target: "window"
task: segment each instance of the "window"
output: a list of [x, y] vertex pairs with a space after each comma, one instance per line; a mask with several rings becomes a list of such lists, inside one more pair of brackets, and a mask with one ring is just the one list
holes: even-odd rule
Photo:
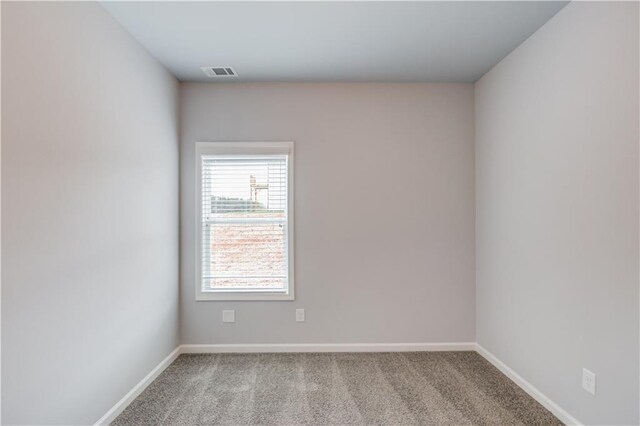
[[292, 194], [293, 142], [201, 142], [196, 144], [197, 169], [197, 229], [198, 251], [196, 300], [293, 300], [293, 203]]

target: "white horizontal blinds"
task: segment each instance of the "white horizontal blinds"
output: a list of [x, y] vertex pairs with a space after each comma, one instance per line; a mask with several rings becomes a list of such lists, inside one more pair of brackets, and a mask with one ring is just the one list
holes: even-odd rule
[[204, 291], [269, 291], [286, 290], [288, 277], [287, 228], [288, 183], [286, 155], [236, 156], [204, 156], [202, 158], [202, 191], [202, 287]]

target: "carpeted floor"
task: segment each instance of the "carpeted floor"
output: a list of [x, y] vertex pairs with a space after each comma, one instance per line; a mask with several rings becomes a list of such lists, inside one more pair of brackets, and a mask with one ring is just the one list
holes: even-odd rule
[[522, 425], [561, 425], [555, 417], [475, 352], [413, 352], [409, 353], [206, 354], [200, 355], [182, 355], [155, 380], [111, 425], [203, 425], [216, 424], [239, 425], [348, 425], [354, 424], [381, 425], [483, 425], [487, 424]]

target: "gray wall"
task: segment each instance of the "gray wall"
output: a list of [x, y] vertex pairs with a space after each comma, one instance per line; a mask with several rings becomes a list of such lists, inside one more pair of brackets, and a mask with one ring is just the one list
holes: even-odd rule
[[[637, 424], [639, 408], [638, 225], [638, 115], [638, 4], [574, 2], [566, 7], [476, 84], [476, 129], [477, 341], [581, 422], [589, 424]], [[583, 366], [597, 374], [597, 393], [595, 397], [580, 389]]]
[[154, 61], [101, 7], [94, 3], [2, 3], [2, 388], [3, 424], [90, 424], [97, 420], [178, 345], [178, 208], [177, 81]]
[[[181, 309], [183, 343], [326, 343], [463, 342], [474, 341], [474, 152], [473, 85], [465, 84], [270, 84], [186, 84], [182, 85], [181, 198]], [[194, 143], [198, 141], [232, 141], [295, 140], [295, 259], [296, 301], [290, 302], [195, 302]], [[236, 309], [236, 324], [221, 324], [221, 309]], [[294, 308], [306, 308], [307, 322], [295, 323]]]

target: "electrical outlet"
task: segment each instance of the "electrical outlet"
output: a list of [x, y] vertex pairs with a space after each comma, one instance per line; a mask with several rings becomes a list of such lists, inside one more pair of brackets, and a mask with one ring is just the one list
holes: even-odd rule
[[582, 386], [584, 390], [595, 396], [596, 390], [596, 375], [592, 372], [584, 368], [583, 367], [582, 382]]
[[223, 310], [222, 313], [222, 321], [225, 323], [234, 323], [235, 321], [235, 310]]
[[296, 322], [304, 322], [305, 320], [305, 310], [303, 309], [296, 309]]

